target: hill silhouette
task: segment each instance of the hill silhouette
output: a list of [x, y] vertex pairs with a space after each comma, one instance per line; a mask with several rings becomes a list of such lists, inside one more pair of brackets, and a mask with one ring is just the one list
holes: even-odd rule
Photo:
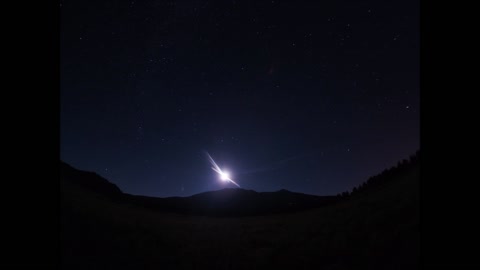
[[284, 189], [274, 192], [259, 192], [237, 188], [226, 188], [221, 190], [204, 192], [188, 197], [175, 197], [161, 198], [127, 194], [122, 192], [118, 187], [107, 180], [92, 172], [86, 172], [78, 170], [61, 161], [61, 173], [62, 181], [78, 189], [82, 189], [86, 192], [91, 192], [96, 194], [105, 196], [113, 200], [158, 211], [196, 215], [221, 216], [237, 216], [260, 215], [298, 211], [327, 205], [339, 200], [336, 196], [318, 196], [292, 192]]
[[110, 182], [104, 178], [93, 172], [90, 172], [78, 170], [67, 164], [62, 161], [60, 167], [61, 183], [63, 184], [67, 183], [75, 186], [78, 188], [85, 189], [96, 193], [105, 195], [111, 197], [117, 197], [124, 193], [114, 184]]
[[[289, 269], [293, 268], [312, 269], [419, 269], [419, 192], [419, 152], [414, 156], [371, 178], [349, 192], [326, 198], [281, 190], [276, 192], [258, 192], [240, 189], [227, 189], [203, 193], [187, 197], [157, 198], [130, 195], [121, 192], [119, 188], [93, 173], [82, 172], [62, 163], [61, 241], [62, 245], [61, 269], [256, 269], [260, 268]], [[291, 201], [297, 202], [302, 207], [290, 208]], [[253, 204], [259, 204], [261, 211], [254, 209]]]

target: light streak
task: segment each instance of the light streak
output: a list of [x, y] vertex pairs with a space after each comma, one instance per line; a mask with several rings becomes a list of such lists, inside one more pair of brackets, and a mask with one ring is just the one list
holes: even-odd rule
[[240, 187], [240, 185], [235, 182], [235, 181], [231, 179], [229, 173], [225, 171], [222, 171], [220, 168], [209, 154], [210, 153], [206, 152], [207, 158], [208, 156], [209, 161], [213, 167], [211, 167], [212, 169], [213, 170], [219, 174], [222, 181], [228, 181], [232, 183], [238, 187]]

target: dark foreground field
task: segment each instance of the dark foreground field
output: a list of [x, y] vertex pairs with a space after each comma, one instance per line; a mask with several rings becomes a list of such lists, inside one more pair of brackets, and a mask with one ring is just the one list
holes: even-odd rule
[[266, 269], [419, 269], [419, 168], [418, 161], [410, 164], [398, 173], [387, 175], [388, 181], [325, 206], [297, 212], [255, 216], [229, 217], [213, 217], [172, 213], [145, 208], [103, 192], [97, 192], [62, 179], [62, 191], [61, 240], [62, 248], [61, 269]]

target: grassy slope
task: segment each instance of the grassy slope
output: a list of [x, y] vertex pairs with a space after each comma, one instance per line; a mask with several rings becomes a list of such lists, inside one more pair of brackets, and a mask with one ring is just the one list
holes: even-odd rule
[[339, 204], [299, 213], [254, 217], [224, 218], [186, 216], [154, 212], [114, 202], [102, 197], [63, 183], [62, 190], [62, 269], [251, 269], [276, 267], [282, 269], [296, 268], [307, 269], [416, 269], [419, 261], [418, 167], [414, 167], [408, 173], [399, 176], [378, 189], [355, 196]]

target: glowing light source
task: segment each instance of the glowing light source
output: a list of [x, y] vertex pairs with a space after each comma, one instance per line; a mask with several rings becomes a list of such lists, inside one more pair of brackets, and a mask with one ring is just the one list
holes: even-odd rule
[[235, 181], [230, 178], [230, 174], [228, 172], [224, 171], [223, 172], [215, 162], [211, 156], [210, 156], [207, 151], [207, 153], [206, 153], [209, 160], [213, 167], [212, 166], [212, 170], [213, 170], [219, 174], [222, 181], [228, 181], [232, 183], [238, 187], [240, 187]]
[[221, 173], [220, 174], [220, 179], [224, 181], [228, 181], [230, 177], [228, 172], [223, 172]]

